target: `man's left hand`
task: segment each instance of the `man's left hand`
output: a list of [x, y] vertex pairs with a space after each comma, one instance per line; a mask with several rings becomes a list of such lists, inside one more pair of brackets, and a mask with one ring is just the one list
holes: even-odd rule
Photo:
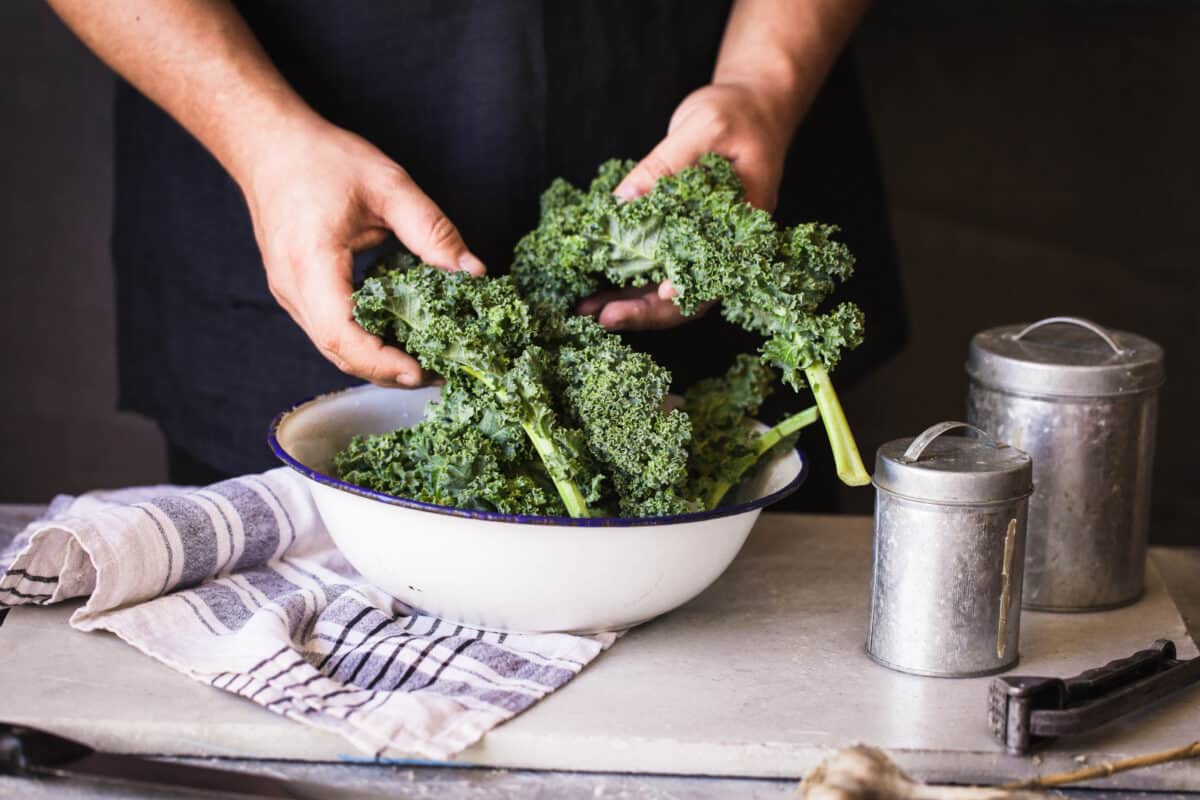
[[[689, 95], [672, 115], [666, 136], [623, 180], [613, 192], [628, 202], [650, 191], [657, 180], [692, 165], [705, 153], [714, 152], [729, 159], [745, 187], [746, 201], [769, 212], [774, 210], [786, 152], [791, 134], [790, 126], [780, 120], [769, 101], [750, 87], [730, 83], [707, 85]], [[643, 330], [673, 327], [687, 320], [673, 301], [674, 289], [666, 282], [657, 286], [632, 287], [600, 292], [581, 301], [577, 308], [579, 313], [596, 317], [601, 325], [612, 330]], [[706, 304], [694, 316], [703, 315], [713, 304]]]

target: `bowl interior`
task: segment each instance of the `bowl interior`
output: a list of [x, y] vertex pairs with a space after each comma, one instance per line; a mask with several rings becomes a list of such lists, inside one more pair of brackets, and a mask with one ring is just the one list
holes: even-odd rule
[[[392, 504], [476, 518], [528, 521], [552, 521], [556, 524], [598, 524], [597, 520], [578, 520], [567, 517], [541, 518], [462, 510], [382, 494], [338, 480], [332, 469], [333, 458], [355, 435], [384, 433], [415, 424], [423, 417], [426, 405], [438, 397], [440, 389], [433, 387], [410, 390], [383, 388], [368, 384], [315, 397], [279, 415], [271, 425], [269, 442], [276, 455], [286, 464], [319, 483]], [[620, 520], [626, 524], [659, 524], [728, 515], [767, 505], [786, 496], [799, 487], [807, 473], [807, 462], [796, 449], [772, 454], [752, 480], [743, 483], [731, 502], [713, 511], [635, 520]]]

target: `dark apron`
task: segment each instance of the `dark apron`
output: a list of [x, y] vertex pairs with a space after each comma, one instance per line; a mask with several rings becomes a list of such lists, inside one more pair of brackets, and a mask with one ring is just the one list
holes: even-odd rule
[[[459, 227], [469, 245], [496, 274], [506, 271], [515, 239], [535, 225], [539, 194], [555, 175], [583, 184], [609, 156], [640, 158], [663, 137], [671, 112], [688, 93], [709, 81], [728, 9], [728, 2], [612, 2], [552, 2], [477, 0], [331, 4], [314, 0], [241, 3], [242, 12], [283, 75], [320, 114], [372, 142], [403, 166]], [[120, 406], [156, 419], [171, 445], [226, 474], [260, 471], [274, 464], [263, 438], [273, 414], [314, 394], [358, 383], [326, 362], [269, 294], [245, 204], [234, 183], [198, 143], [155, 107], [122, 82], [116, 93], [116, 188], [113, 251], [117, 280]], [[858, 273], [842, 296], [858, 301], [868, 316], [868, 344], [848, 356], [835, 376], [843, 387], [901, 347], [905, 327], [900, 288], [872, 142], [851, 63], [843, 58], [796, 138], [781, 190], [778, 217], [785, 222], [819, 220], [838, 223], [859, 261]], [[755, 348], [756, 340], [723, 324], [715, 313], [673, 332], [629, 335], [635, 346], [651, 351], [674, 372], [678, 387], [724, 370], [736, 353]], [[764, 419], [804, 402], [781, 390]], [[818, 437], [811, 448], [816, 458], [824, 449]], [[813, 480], [830, 470], [818, 462]]]

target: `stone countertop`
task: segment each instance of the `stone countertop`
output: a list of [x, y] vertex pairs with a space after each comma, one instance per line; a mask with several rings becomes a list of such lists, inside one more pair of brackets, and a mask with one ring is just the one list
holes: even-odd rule
[[[595, 772], [536, 771], [523, 769], [455, 768], [394, 764], [347, 764], [251, 759], [217, 759], [224, 768], [273, 772], [296, 780], [300, 796], [342, 798], [392, 796], [565, 797], [630, 797], [769, 798], [790, 796], [796, 784], [793, 778], [749, 777], [695, 777], [605, 772], [602, 758]], [[794, 518], [790, 515], [765, 515], [750, 543], [723, 583], [741, 582], [752, 569], [768, 604], [781, 602], [771, 585], [787, 575], [772, 575], [772, 565], [787, 559], [776, 549], [787, 548], [794, 531], [815, 525], [856, 530], [865, 528], [869, 539], [869, 521], [864, 518]], [[1152, 560], [1195, 639], [1200, 619], [1200, 548], [1159, 548], [1152, 551]], [[81, 781], [46, 783], [0, 777], [0, 796], [72, 798], [162, 796], [161, 792], [130, 795], [128, 788]], [[636, 636], [643, 640], [642, 665], [678, 631], [678, 622], [703, 620], [714, 599], [703, 596], [694, 601], [690, 615], [687, 607], [664, 619], [659, 628], [638, 629], [614, 649], [637, 653]], [[970, 779], [956, 773], [955, 765], [964, 762], [961, 756], [947, 752], [944, 758], [920, 759], [904, 765], [914, 772], [943, 780]], [[0, 506], [0, 529], [21, 526], [40, 511], [39, 507]], [[938, 682], [885, 673], [884, 680], [952, 687], [963, 682]], [[536, 744], [527, 736], [536, 734], [536, 719], [522, 735], [508, 736], [513, 741], [499, 748]], [[604, 658], [615, 662], [606, 669], [639, 669], [628, 659], [621, 665], [608, 653]], [[490, 735], [498, 739], [520, 728], [511, 723]], [[13, 615], [56, 613], [60, 610], [40, 609], [30, 612], [18, 609]], [[720, 605], [734, 615], [739, 611], [727, 599]], [[706, 771], [702, 764], [682, 770], [693, 774]], [[552, 699], [571, 699], [572, 686]], [[600, 687], [604, 676], [583, 675], [587, 678]], [[142, 657], [125, 647], [132, 664]], [[1075, 790], [1082, 797], [1097, 797], [1097, 793]], [[1102, 796], [1123, 797], [1128, 795], [1117, 791]], [[555, 713], [541, 714], [554, 721]], [[581, 686], [577, 699], [588, 690]], [[560, 710], [571, 711], [567, 701]], [[1183, 787], [1195, 788], [1189, 779]], [[0, 688], [7, 681], [0, 674]]]

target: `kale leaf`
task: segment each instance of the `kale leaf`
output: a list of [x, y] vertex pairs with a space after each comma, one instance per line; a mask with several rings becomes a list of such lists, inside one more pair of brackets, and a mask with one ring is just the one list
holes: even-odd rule
[[[781, 229], [767, 213], [749, 205], [730, 163], [710, 153], [631, 203], [611, 195], [633, 162], [607, 161], [586, 191], [557, 179], [542, 196], [540, 224], [517, 244], [511, 276], [478, 278], [437, 270], [404, 253], [384, 261], [354, 295], [354, 318], [364, 329], [403, 349], [445, 379], [440, 399], [430, 404], [421, 423], [384, 435], [355, 437], [334, 461], [339, 477], [374, 490], [439, 504], [507, 513], [584, 516], [653, 516], [716, 508], [775, 447], [790, 446], [798, 429], [823, 420], [842, 481], [858, 486], [869, 481], [828, 372], [863, 338], [862, 312], [849, 303], [826, 308], [827, 297], [852, 273], [853, 259], [830, 225], [811, 223]], [[573, 315], [575, 303], [606, 285], [642, 285], [667, 280], [674, 284], [680, 309], [687, 315], [716, 300], [727, 320], [765, 338], [758, 357], [742, 354], [723, 376], [698, 383], [687, 391], [681, 408], [668, 394], [672, 378], [667, 370], [591, 319]], [[751, 422], [778, 379], [795, 389], [810, 388], [817, 403], [760, 433]]]
[[586, 193], [558, 180], [543, 194], [540, 225], [517, 244], [512, 273], [518, 289], [540, 310], [562, 313], [607, 281], [620, 286], [670, 281], [677, 291], [676, 303], [685, 314], [693, 313], [704, 303], [720, 300], [724, 318], [766, 338], [760, 352], [762, 359], [782, 372], [782, 380], [798, 392], [806, 386], [813, 392], [842, 480], [853, 486], [870, 482], [829, 374], [845, 349], [857, 346], [864, 336], [862, 311], [847, 302], [825, 311], [823, 305], [837, 283], [852, 275], [854, 259], [845, 245], [832, 239], [837, 227], [812, 222], [781, 229], [768, 213], [745, 203], [742, 185], [727, 159], [708, 153], [694, 166], [660, 179], [650, 193], [627, 203], [610, 192], [634, 163], [611, 161], [603, 165]]

